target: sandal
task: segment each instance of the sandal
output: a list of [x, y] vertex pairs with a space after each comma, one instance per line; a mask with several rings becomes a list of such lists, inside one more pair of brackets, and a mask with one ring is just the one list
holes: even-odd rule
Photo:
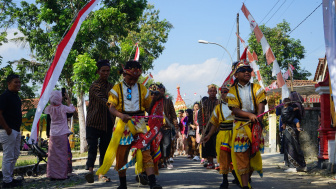
[[94, 176], [93, 172], [89, 172], [89, 173], [85, 175], [85, 178], [88, 183], [94, 183]]
[[111, 179], [109, 177], [105, 176], [99, 176], [99, 179], [97, 179], [101, 182], [111, 182]]

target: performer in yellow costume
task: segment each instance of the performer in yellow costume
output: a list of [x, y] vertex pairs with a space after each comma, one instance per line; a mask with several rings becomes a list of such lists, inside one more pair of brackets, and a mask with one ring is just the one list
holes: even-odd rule
[[210, 121], [213, 126], [208, 134], [204, 138], [202, 142], [208, 141], [215, 132], [219, 129], [216, 140], [216, 147], [217, 159], [220, 165], [220, 169], [219, 173], [223, 175], [223, 181], [221, 185], [220, 184], [220, 189], [227, 189], [229, 185], [227, 175], [232, 170], [231, 163], [231, 159], [232, 137], [232, 130], [234, 117], [231, 110], [229, 108], [227, 102], [227, 96], [229, 89], [228, 82], [224, 82], [223, 86], [220, 89], [221, 99], [222, 99], [221, 103], [216, 106], [211, 116]]
[[[227, 96], [228, 100], [228, 106], [230, 107], [235, 118], [234, 122], [232, 138], [232, 144], [233, 148], [232, 153], [232, 160], [234, 168], [241, 186], [245, 189], [250, 188], [249, 180], [251, 175], [254, 170], [258, 172], [262, 178], [262, 166], [261, 151], [263, 151], [263, 137], [254, 137], [253, 133], [259, 133], [261, 136], [262, 128], [257, 126], [262, 123], [262, 116], [258, 117], [257, 116], [264, 112], [264, 109], [267, 102], [266, 99], [266, 94], [263, 88], [258, 84], [254, 83], [250, 83], [252, 69], [247, 61], [242, 60], [233, 64], [233, 71], [235, 78], [236, 78], [232, 87], [231, 87]], [[258, 144], [258, 150], [254, 153], [251, 152], [256, 148], [254, 144]], [[259, 128], [259, 132], [254, 132], [258, 129], [253, 128]]]
[[[150, 145], [147, 144], [143, 137], [147, 130], [144, 118], [140, 118], [132, 119], [132, 117], [140, 116], [144, 116], [146, 111], [152, 106], [151, 101], [150, 92], [141, 84], [137, 83], [138, 79], [142, 72], [142, 68], [140, 63], [136, 61], [128, 61], [123, 70], [123, 74], [124, 80], [113, 87], [109, 94], [108, 104], [111, 114], [117, 117], [112, 137], [104, 159], [103, 165], [98, 170], [96, 174], [104, 174], [109, 170], [113, 163], [114, 159], [116, 159], [115, 169], [118, 171], [120, 183], [119, 189], [127, 189], [126, 178], [126, 168], [134, 164], [136, 159], [136, 170], [138, 174], [145, 170], [148, 176], [150, 187], [152, 189], [161, 189], [162, 187], [156, 183], [156, 179], [154, 173], [154, 166], [150, 151]], [[131, 161], [127, 163], [127, 158], [131, 148], [131, 142], [133, 151], [134, 141], [141, 141], [137, 143], [139, 150], [132, 152], [137, 155]]]

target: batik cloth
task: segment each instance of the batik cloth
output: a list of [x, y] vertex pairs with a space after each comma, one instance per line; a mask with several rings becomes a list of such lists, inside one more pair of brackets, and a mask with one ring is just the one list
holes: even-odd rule
[[295, 128], [289, 125], [287, 125], [285, 130], [283, 131], [284, 133], [284, 157], [286, 165], [287, 165], [291, 168], [301, 168], [306, 167], [306, 163], [304, 157], [304, 155], [301, 149], [299, 141], [299, 131]]

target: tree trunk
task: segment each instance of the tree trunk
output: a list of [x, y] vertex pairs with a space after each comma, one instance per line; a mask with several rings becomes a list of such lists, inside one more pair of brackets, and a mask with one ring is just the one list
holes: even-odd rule
[[77, 94], [80, 94], [77, 97], [77, 101], [78, 115], [79, 123], [80, 141], [80, 153], [83, 153], [87, 151], [88, 149], [87, 150], [86, 132], [86, 124], [84, 114], [84, 107], [85, 103], [83, 99], [83, 92]]

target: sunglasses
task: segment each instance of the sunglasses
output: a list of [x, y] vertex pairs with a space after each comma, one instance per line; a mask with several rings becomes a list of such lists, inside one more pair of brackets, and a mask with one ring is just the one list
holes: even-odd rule
[[229, 91], [225, 91], [222, 93], [226, 94], [230, 92]]
[[131, 100], [132, 98], [132, 94], [131, 96], [132, 90], [131, 88], [127, 88], [127, 93], [128, 93], [126, 97], [128, 99], [126, 100]]
[[238, 69], [236, 73], [242, 72], [243, 73], [247, 72], [251, 73], [253, 71], [252, 68], [248, 67], [249, 68], [244, 68], [242, 67]]
[[151, 91], [151, 95], [155, 95], [156, 96], [160, 94], [160, 92], [158, 91]]

